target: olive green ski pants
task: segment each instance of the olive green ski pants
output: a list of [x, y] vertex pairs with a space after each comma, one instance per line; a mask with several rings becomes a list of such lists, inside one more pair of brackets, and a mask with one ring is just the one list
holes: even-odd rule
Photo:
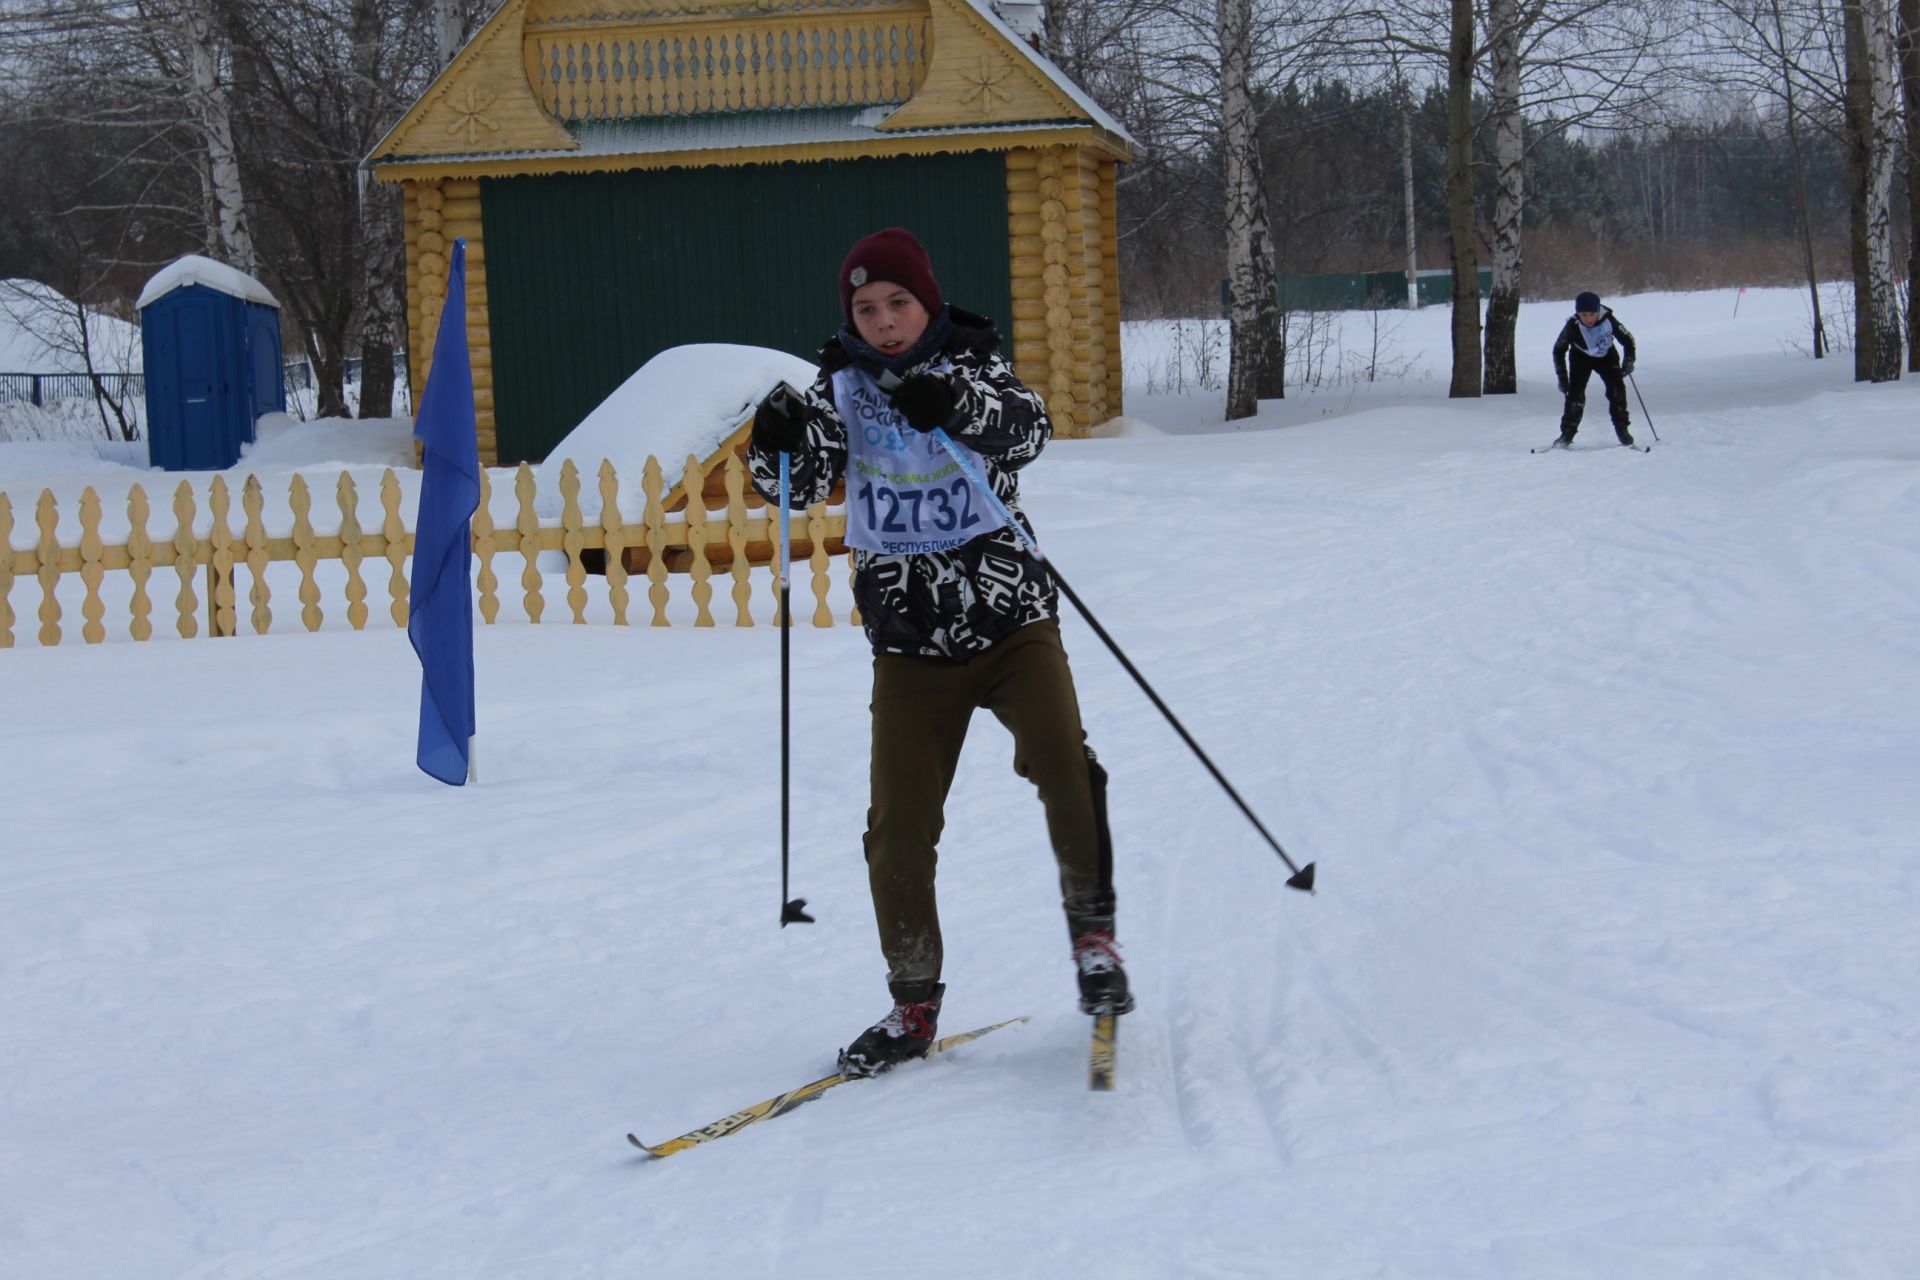
[[978, 655], [963, 661], [885, 654], [875, 656], [872, 704], [871, 801], [864, 843], [881, 946], [889, 968], [889, 986], [897, 1001], [929, 1000], [941, 976], [943, 955], [934, 884], [937, 846], [944, 826], [944, 809], [974, 709], [987, 708], [1014, 735], [1014, 773], [1034, 784], [1043, 805], [1070, 930], [1077, 919], [1110, 928], [1113, 908], [1111, 843], [1106, 827], [1105, 773], [1087, 747], [1068, 661], [1057, 621], [1048, 619], [1022, 628]]

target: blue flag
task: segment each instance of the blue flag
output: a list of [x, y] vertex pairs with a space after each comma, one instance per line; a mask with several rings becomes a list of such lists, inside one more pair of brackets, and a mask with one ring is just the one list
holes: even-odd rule
[[475, 679], [470, 567], [472, 556], [471, 521], [480, 497], [475, 402], [467, 339], [465, 240], [456, 238], [450, 262], [447, 292], [426, 385], [417, 411], [414, 436], [423, 445], [423, 472], [415, 532], [408, 632], [423, 671], [417, 754], [419, 768], [444, 783], [463, 786], [469, 776], [471, 741], [475, 731]]

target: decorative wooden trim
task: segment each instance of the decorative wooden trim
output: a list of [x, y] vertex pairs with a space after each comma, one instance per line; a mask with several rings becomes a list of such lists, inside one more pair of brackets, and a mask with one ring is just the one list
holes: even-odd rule
[[1008, 46], [1005, 36], [962, 0], [929, 0], [933, 59], [920, 90], [878, 127], [885, 131], [950, 126], [972, 120], [999, 123], [1087, 118], [1087, 113], [1020, 52]]
[[572, 16], [526, 22], [522, 71], [542, 109], [556, 119], [569, 121], [906, 102], [926, 76], [929, 54], [928, 16], [917, 4], [858, 13], [845, 10], [733, 13], [723, 17], [676, 21], [628, 14], [613, 22], [602, 16]]
[[507, 150], [569, 150], [579, 145], [560, 124], [539, 105], [523, 63], [523, 30], [528, 0], [506, 0], [373, 150], [371, 157], [468, 153], [480, 148]]
[[470, 179], [558, 174], [614, 173], [679, 168], [740, 167], [752, 165], [1016, 150], [1052, 146], [1085, 146], [1123, 161], [1129, 153], [1117, 139], [1092, 124], [1064, 124], [1054, 127], [1014, 131], [950, 131], [869, 141], [855, 140], [638, 154], [494, 155], [457, 159], [375, 164], [373, 172], [380, 180], [424, 183], [454, 178]]

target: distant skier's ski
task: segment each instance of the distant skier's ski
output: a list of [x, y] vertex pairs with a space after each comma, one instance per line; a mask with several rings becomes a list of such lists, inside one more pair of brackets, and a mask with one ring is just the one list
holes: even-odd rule
[[[1572, 450], [1572, 446], [1557, 441], [1544, 447], [1531, 448], [1529, 453], [1540, 454], [1562, 450]], [[1651, 446], [1633, 443], [1622, 445], [1637, 452], [1646, 453], [1651, 453]]]
[[[856, 1078], [837, 1073], [780, 1094], [674, 1139], [655, 1145], [645, 1144], [631, 1132], [626, 1137], [632, 1145], [655, 1158], [663, 1158], [688, 1148], [718, 1139], [757, 1122], [783, 1115], [816, 1098], [828, 1090]], [[1030, 1019], [1022, 1016], [988, 1026], [942, 1038], [935, 1043], [928, 1057], [980, 1038], [993, 1031]]]
[[1114, 1089], [1117, 1064], [1117, 1014], [1095, 1014], [1090, 1045], [1089, 1072], [1089, 1088], [1094, 1091], [1110, 1091]]

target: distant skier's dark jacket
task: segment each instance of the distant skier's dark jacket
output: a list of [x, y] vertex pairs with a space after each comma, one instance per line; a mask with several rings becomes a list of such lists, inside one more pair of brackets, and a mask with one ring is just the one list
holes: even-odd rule
[[[1553, 358], [1557, 376], [1563, 380], [1568, 376], [1567, 354], [1570, 349], [1586, 354], [1585, 341], [1577, 315], [1571, 315], [1566, 322], [1553, 345]], [[1611, 323], [1612, 335], [1623, 354], [1622, 364], [1630, 364], [1635, 360], [1636, 347], [1634, 338], [1610, 308], [1602, 307], [1602, 321]], [[1614, 352], [1610, 349], [1606, 355], [1597, 359], [1595, 363], [1606, 363], [1614, 357]]]
[[[950, 551], [899, 555], [852, 549], [855, 599], [873, 652], [964, 659], [980, 652], [1024, 626], [1057, 615], [1057, 589], [1046, 567], [1025, 550], [1012, 527], [1003, 527]], [[988, 482], [1013, 515], [1032, 531], [1018, 504], [1018, 470], [1038, 456], [1053, 432], [1043, 404], [997, 353], [1002, 338], [987, 318], [949, 306], [951, 334], [915, 365], [890, 370], [903, 378], [949, 359], [959, 400], [959, 418], [949, 433], [982, 457]], [[847, 466], [846, 428], [834, 400], [832, 374], [855, 363], [858, 340], [845, 330], [827, 342], [820, 353], [820, 375], [804, 393], [806, 442], [790, 459], [791, 504], [796, 510], [825, 500]], [[777, 503], [779, 454], [755, 446], [747, 456], [754, 488], [769, 501]], [[877, 375], [872, 359], [859, 360]]]

